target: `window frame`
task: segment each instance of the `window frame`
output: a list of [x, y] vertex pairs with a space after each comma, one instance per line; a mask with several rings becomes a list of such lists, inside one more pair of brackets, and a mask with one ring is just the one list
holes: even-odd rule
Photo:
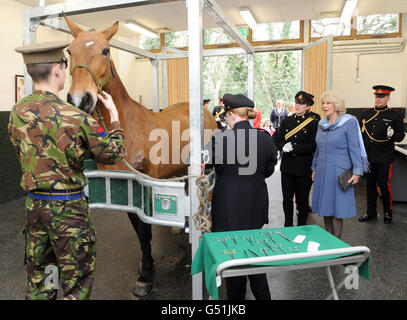
[[[399, 17], [398, 18], [398, 32], [389, 33], [377, 35], [369, 34], [358, 35], [357, 32], [357, 17], [352, 17], [351, 20], [351, 32], [349, 36], [333, 36], [333, 40], [335, 41], [339, 40], [355, 40], [370, 39], [391, 38], [395, 38], [402, 37], [402, 25], [403, 21], [402, 17], [402, 13], [398, 13]], [[322, 38], [324, 37], [311, 37], [311, 26], [312, 20], [309, 20], [309, 41], [312, 42], [316, 41]]]

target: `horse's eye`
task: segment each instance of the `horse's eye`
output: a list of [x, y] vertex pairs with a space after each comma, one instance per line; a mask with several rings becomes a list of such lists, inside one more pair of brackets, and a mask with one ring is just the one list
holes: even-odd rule
[[71, 55], [71, 53], [69, 49], [67, 49], [68, 54]]
[[110, 50], [106, 48], [106, 50], [105, 48], [102, 52], [103, 55], [107, 56], [110, 51]]

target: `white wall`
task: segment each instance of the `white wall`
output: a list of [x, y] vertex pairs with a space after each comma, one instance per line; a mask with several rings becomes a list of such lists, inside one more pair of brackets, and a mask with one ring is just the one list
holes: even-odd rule
[[0, 69], [0, 111], [8, 111], [15, 102], [15, 75], [22, 75], [24, 72], [24, 66], [21, 54], [14, 51], [14, 49], [22, 44], [22, 29], [21, 12], [29, 7], [26, 6], [11, 0], [1, 0], [0, 5], [1, 18], [0, 21], [0, 38], [2, 42], [0, 53], [1, 68]]
[[344, 94], [347, 108], [364, 108], [373, 107], [374, 99], [372, 86], [380, 84], [392, 86], [396, 89], [391, 95], [391, 99], [389, 103], [390, 107], [407, 107], [407, 90], [406, 86], [407, 82], [407, 49], [402, 52], [398, 53], [366, 55], [360, 55], [359, 73], [360, 83], [355, 82], [356, 77], [357, 57], [356, 53], [335, 53], [333, 57], [333, 89], [340, 91]]

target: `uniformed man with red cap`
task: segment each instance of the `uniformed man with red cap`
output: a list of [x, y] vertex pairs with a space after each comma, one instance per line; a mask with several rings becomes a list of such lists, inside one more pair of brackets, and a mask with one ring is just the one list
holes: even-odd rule
[[377, 85], [373, 87], [375, 96], [375, 107], [362, 112], [361, 121], [362, 134], [371, 169], [367, 174], [367, 213], [358, 220], [364, 222], [377, 218], [377, 185], [380, 189], [384, 213], [384, 223], [388, 224], [392, 222], [392, 195], [390, 183], [393, 158], [394, 154], [394, 143], [402, 141], [405, 135], [402, 116], [387, 106], [390, 99], [390, 93], [396, 89], [383, 85]]

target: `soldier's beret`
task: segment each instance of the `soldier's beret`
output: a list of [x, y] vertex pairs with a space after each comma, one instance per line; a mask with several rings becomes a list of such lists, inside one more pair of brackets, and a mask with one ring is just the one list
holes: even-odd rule
[[245, 107], [253, 108], [254, 106], [254, 102], [243, 94], [235, 94], [237, 95], [229, 94], [225, 94], [223, 97], [223, 102], [225, 106], [225, 111], [236, 108]]
[[382, 85], [377, 85], [373, 86], [373, 88], [375, 90], [374, 94], [382, 94], [389, 95], [390, 93], [391, 92], [395, 90], [393, 87]]
[[314, 103], [314, 99], [313, 101], [314, 96], [311, 94], [304, 91], [299, 91], [295, 96], [295, 102], [301, 104], [306, 104], [312, 106]]
[[64, 61], [66, 62], [67, 60], [63, 50], [70, 44], [66, 41], [52, 41], [48, 42], [37, 43], [25, 46], [22, 46], [15, 48], [15, 52], [22, 53], [25, 65], [26, 64], [51, 63], [56, 63]]

